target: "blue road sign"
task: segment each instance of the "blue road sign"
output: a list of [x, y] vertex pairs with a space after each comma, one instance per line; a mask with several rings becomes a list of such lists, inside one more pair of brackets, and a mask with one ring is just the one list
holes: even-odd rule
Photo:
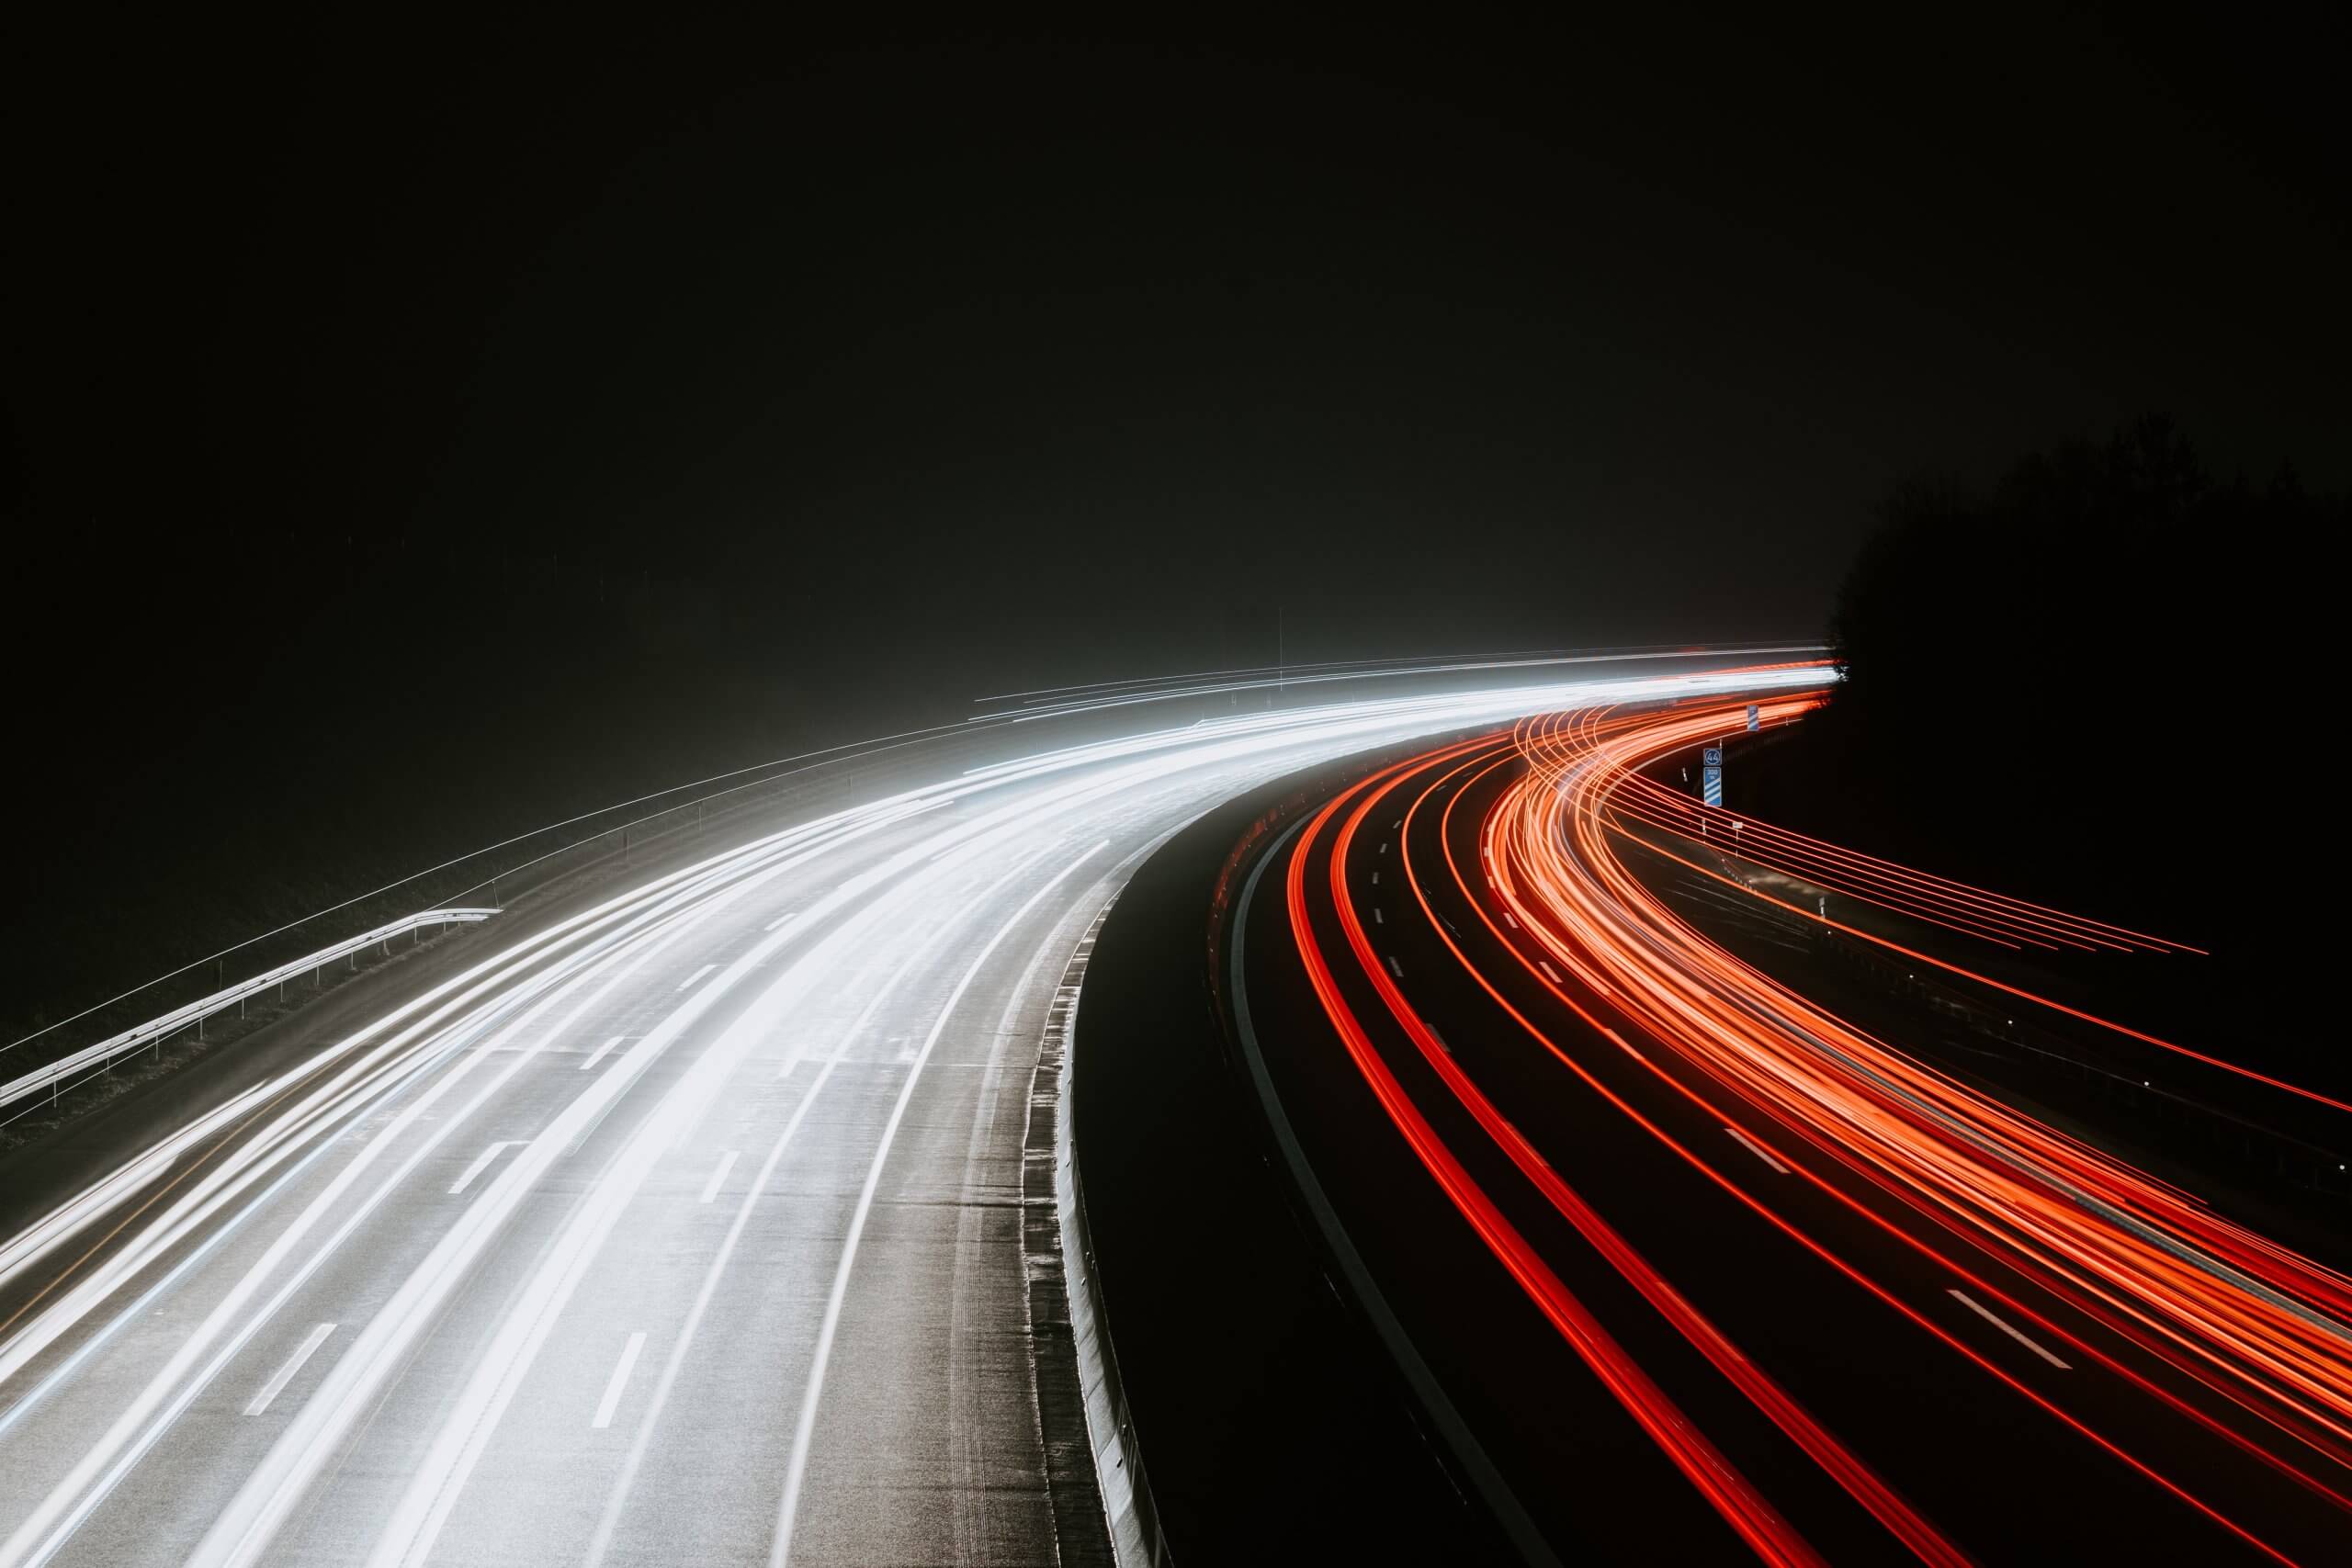
[[1723, 763], [1723, 749], [1719, 746], [1702, 748], [1702, 765], [1709, 768], [1720, 768]]
[[1723, 771], [1720, 765], [1710, 765], [1702, 768], [1702, 784], [1703, 803], [1709, 807], [1721, 807], [1723, 804]]

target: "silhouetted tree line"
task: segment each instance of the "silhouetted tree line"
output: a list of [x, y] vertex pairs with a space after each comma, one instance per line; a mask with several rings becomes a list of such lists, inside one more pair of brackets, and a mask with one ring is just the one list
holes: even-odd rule
[[2348, 522], [2346, 498], [2307, 492], [2288, 466], [2266, 482], [2214, 478], [2169, 420], [2149, 416], [2102, 442], [2076, 441], [2023, 457], [1989, 489], [1934, 479], [1905, 483], [1890, 495], [1839, 592], [1831, 635], [1846, 678], [1830, 708], [1751, 802], [1760, 811], [2002, 888], [2247, 954], [2303, 922], [2313, 877], [2333, 877], [2301, 829], [2325, 822], [2337, 790], [2334, 716], [2301, 701], [2320, 672], [2306, 651], [2335, 617], [2330, 586]]

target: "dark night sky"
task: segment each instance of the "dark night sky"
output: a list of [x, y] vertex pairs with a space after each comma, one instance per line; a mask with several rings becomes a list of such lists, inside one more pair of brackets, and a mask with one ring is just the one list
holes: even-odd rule
[[6, 372], [18, 728], [70, 847], [100, 836], [241, 844], [357, 808], [475, 829], [938, 710], [985, 690], [1265, 658], [1280, 598], [1295, 657], [1814, 633], [1875, 498], [1914, 470], [1988, 474], [2018, 451], [2154, 408], [2179, 417], [2214, 468], [2347, 484], [2346, 247], [2327, 50], [2232, 12], [2230, 38], [1970, 10], [1915, 36], [1870, 23], [1471, 36], [1197, 29], [1162, 39], [820, 38], [789, 18], [759, 32], [685, 34], [649, 13], [622, 31], [570, 13], [439, 32], [399, 12], [298, 32], [100, 13], [11, 48], [13, 299]]

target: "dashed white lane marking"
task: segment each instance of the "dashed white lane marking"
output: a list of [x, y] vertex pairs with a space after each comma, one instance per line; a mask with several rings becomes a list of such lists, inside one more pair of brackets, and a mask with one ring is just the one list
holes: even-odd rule
[[725, 1150], [701, 1192], [698, 1202], [707, 1203], [712, 1201], [739, 1156], [740, 1151]]
[[1726, 1125], [1724, 1130], [1750, 1152], [1778, 1173], [1783, 1175], [1789, 1174], [1790, 1168], [1737, 1128]]
[[1507, 909], [1502, 913], [1506, 921], [1514, 930], [1520, 929], [1520, 924]]
[[1646, 1062], [1646, 1058], [1612, 1028], [1602, 1026], [1602, 1032], [1637, 1060]]
[[683, 991], [692, 987], [717, 969], [717, 964], [706, 964], [680, 984], [677, 989]]
[[2071, 1370], [2069, 1364], [2046, 1349], [1958, 1289], [1951, 1289], [1947, 1292], [1972, 1311], [2052, 1365], [2061, 1370]]
[[1548, 980], [1555, 986], [1563, 983], [1561, 976], [1548, 961], [1539, 958], [1538, 965]]
[[645, 1331], [635, 1331], [629, 1335], [592, 1420], [592, 1428], [605, 1428], [609, 1427], [634, 1366], [640, 1354], [647, 1337]]
[[1401, 979], [1403, 972], [1398, 961], [1391, 954], [1386, 961], [1395, 976]]
[[1371, 875], [1371, 881], [1374, 886], [1378, 886], [1380, 879], [1380, 874], [1376, 869]]
[[769, 923], [763, 929], [766, 931], [773, 932], [787, 922], [796, 918], [797, 911], [784, 914]]
[[1374, 911], [1375, 923], [1385, 924], [1385, 917], [1382, 910], [1376, 907]]
[[261, 1415], [338, 1325], [331, 1322], [318, 1324], [245, 1408], [244, 1414], [249, 1416]]
[[[832, 1283], [818, 1329], [810, 1368], [805, 1375], [803, 1398], [785, 1470], [783, 1491], [768, 1555], [769, 1568], [787, 1568], [791, 1555], [792, 1537], [826, 1374], [862, 1236], [891, 1149], [923, 1069], [963, 998], [1003, 939], [1060, 883], [1108, 845], [1101, 840], [1051, 877], [999, 924], [940, 1005], [890, 1111], [852, 1213]], [[986, 891], [993, 896], [1043, 858], [1041, 853], [1021, 863]]]
[[623, 1035], [615, 1035], [606, 1041], [580, 1064], [580, 1070], [584, 1071], [592, 1069], [610, 1052], [627, 1038]]
[[471, 1163], [447, 1190], [452, 1195], [460, 1194], [506, 1147], [516, 1146], [514, 1141], [503, 1141], [491, 1144]]

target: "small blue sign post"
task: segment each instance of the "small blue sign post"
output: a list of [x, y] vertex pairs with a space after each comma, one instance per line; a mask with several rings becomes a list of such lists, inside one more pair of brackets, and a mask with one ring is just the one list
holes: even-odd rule
[[1702, 796], [1704, 805], [1720, 808], [1723, 804], [1723, 750], [1719, 745], [1702, 749]]
[[1755, 732], [1760, 730], [1760, 713], [1758, 705], [1751, 704], [1746, 707], [1746, 727], [1748, 731]]

